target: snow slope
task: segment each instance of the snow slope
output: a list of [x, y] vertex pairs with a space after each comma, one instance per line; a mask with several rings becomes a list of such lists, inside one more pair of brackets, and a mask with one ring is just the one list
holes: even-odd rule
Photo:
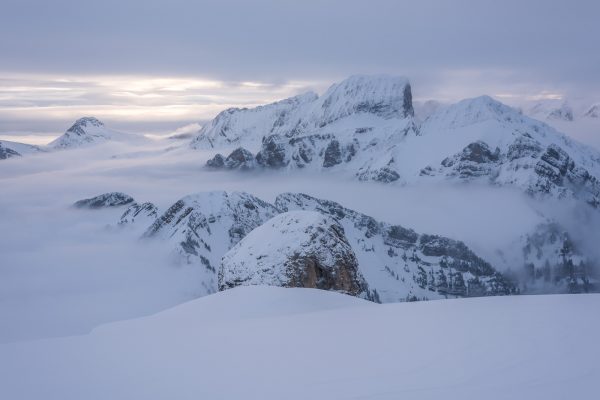
[[0, 345], [0, 397], [7, 399], [166, 399], [409, 399], [413, 400], [466, 399], [556, 399], [593, 398], [600, 375], [598, 338], [600, 334], [600, 320], [591, 317], [600, 306], [600, 295], [540, 296], [503, 297], [379, 305], [341, 294], [309, 289], [287, 289], [267, 287], [240, 287], [196, 300], [149, 317], [101, 326], [88, 335]]

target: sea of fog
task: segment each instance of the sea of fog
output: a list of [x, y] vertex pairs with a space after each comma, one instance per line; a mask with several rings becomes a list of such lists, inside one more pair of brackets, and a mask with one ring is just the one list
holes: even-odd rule
[[77, 200], [112, 191], [123, 191], [140, 202], [152, 201], [163, 211], [178, 199], [188, 194], [212, 190], [245, 191], [271, 202], [282, 192], [300, 192], [335, 201], [384, 221], [415, 229], [418, 233], [435, 233], [463, 240], [485, 259], [494, 260], [496, 249], [505, 247], [544, 219], [541, 212], [551, 210], [567, 223], [574, 219], [564, 206], [559, 210], [553, 205], [534, 202], [516, 190], [473, 186], [430, 185], [403, 187], [398, 185], [359, 182], [344, 175], [281, 171], [277, 172], [228, 172], [207, 170], [203, 164], [214, 152], [190, 150], [176, 142], [161, 140], [142, 148], [128, 148], [121, 144], [111, 143], [89, 148], [40, 154], [0, 162], [0, 320], [4, 321], [0, 334], [0, 342], [82, 334], [103, 323], [151, 314], [197, 297], [199, 274], [197, 266], [174, 267], [168, 260], [169, 249], [155, 241], [151, 243], [138, 240], [140, 232], [115, 226], [124, 209], [92, 210], [75, 209], [70, 206]]

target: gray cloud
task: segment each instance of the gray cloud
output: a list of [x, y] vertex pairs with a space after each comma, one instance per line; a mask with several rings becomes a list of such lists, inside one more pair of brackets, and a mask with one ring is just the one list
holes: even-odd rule
[[[493, 0], [355, 1], [209, 1], [107, 0], [102, 2], [57, 0], [53, 1], [5, 0], [0, 15], [1, 86], [7, 87], [6, 80], [23, 74], [21, 86], [31, 85], [31, 75], [77, 77], [77, 82], [62, 82], [72, 90], [68, 93], [51, 91], [56, 82], [35, 82], [38, 89], [13, 95], [1, 92], [0, 107], [66, 105], [132, 106], [149, 107], [217, 104], [228, 105], [251, 104], [270, 100], [281, 94], [293, 94], [293, 90], [279, 90], [292, 82], [303, 82], [306, 87], [324, 88], [323, 82], [331, 82], [355, 73], [385, 73], [406, 75], [412, 80], [416, 98], [456, 98], [486, 93], [494, 95], [529, 96], [548, 91], [597, 101], [600, 96], [600, 54], [597, 50], [597, 40], [600, 35], [600, 3], [594, 0], [581, 0], [577, 2]], [[188, 90], [179, 94], [154, 88], [148, 92], [110, 91], [95, 78], [83, 83], [81, 77], [123, 77], [138, 76], [203, 79], [230, 83], [235, 89], [244, 80], [265, 83], [261, 93], [247, 94], [240, 91], [232, 102], [233, 90]], [[182, 123], [202, 119], [212, 112], [201, 112], [197, 116], [179, 117]]]

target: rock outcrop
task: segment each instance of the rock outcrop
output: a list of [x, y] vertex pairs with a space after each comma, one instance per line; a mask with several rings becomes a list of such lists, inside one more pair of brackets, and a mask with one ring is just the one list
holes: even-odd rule
[[367, 285], [359, 271], [358, 262], [341, 226], [332, 218], [317, 212], [297, 211], [280, 214], [254, 230], [224, 255], [219, 272], [219, 289], [223, 290], [242, 285], [263, 285], [312, 288], [337, 291], [355, 296], [368, 297]]

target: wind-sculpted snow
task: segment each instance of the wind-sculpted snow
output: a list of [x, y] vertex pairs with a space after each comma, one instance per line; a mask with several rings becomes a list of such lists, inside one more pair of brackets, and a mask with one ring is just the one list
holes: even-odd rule
[[242, 285], [260, 285], [313, 288], [336, 291], [359, 297], [369, 297], [367, 285], [359, 271], [358, 262], [352, 248], [344, 234], [344, 230], [332, 217], [316, 212], [300, 211], [284, 212], [271, 219], [251, 232], [223, 256], [219, 273], [219, 289], [223, 290]]
[[380, 301], [387, 302], [422, 299], [443, 298], [449, 296], [470, 296], [501, 295], [514, 293], [515, 287], [487, 262], [476, 255], [463, 242], [435, 235], [420, 235], [410, 229], [380, 222], [368, 216], [346, 208], [335, 202], [319, 199], [303, 194], [286, 193], [278, 196], [275, 203], [277, 208], [284, 211], [293, 210], [308, 210], [321, 212], [334, 218], [343, 226], [345, 234], [357, 257], [360, 269], [369, 287]]
[[598, 388], [600, 320], [595, 316], [600, 305], [600, 295], [548, 296], [523, 296], [380, 305], [336, 293], [319, 290], [252, 286], [236, 288], [191, 301], [147, 317], [107, 324], [85, 335], [0, 345], [0, 391], [5, 399], [41, 400], [132, 400], [197, 399], [326, 400], [336, 399], [417, 400], [593, 399]]

